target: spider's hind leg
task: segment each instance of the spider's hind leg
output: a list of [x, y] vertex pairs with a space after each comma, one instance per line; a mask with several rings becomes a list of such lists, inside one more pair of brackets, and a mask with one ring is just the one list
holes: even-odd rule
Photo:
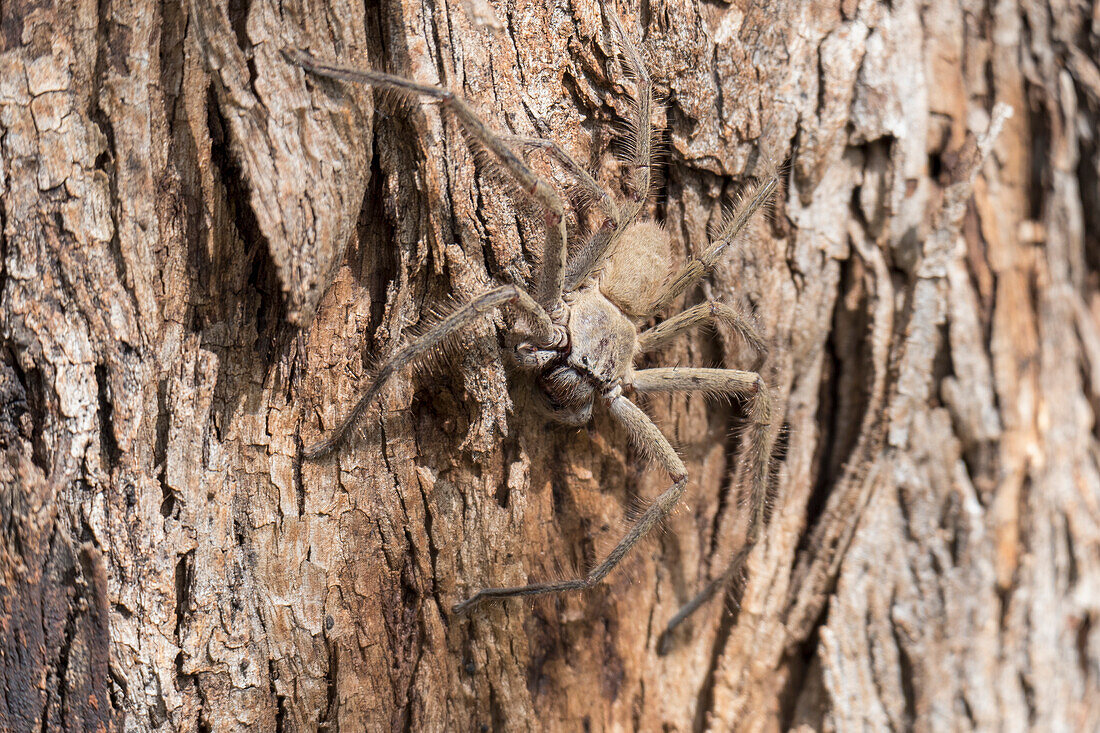
[[543, 150], [558, 161], [576, 180], [579, 187], [586, 197], [596, 204], [607, 219], [613, 226], [618, 227], [620, 218], [618, 208], [613, 198], [603, 186], [594, 179], [592, 175], [555, 141], [545, 138], [533, 138], [505, 135], [501, 138], [512, 147]]
[[610, 22], [619, 37], [620, 48], [628, 73], [634, 77], [636, 88], [634, 99], [634, 115], [626, 136], [627, 160], [632, 169], [628, 183], [637, 205], [630, 218], [635, 218], [652, 192], [653, 180], [653, 130], [651, 117], [656, 106], [652, 81], [635, 43], [626, 32], [617, 14], [611, 13]]
[[433, 99], [452, 113], [471, 140], [491, 152], [497, 159], [500, 165], [516, 182], [524, 192], [538, 202], [545, 211], [546, 239], [535, 299], [542, 307], [552, 312], [559, 307], [563, 286], [567, 243], [565, 211], [561, 198], [555, 190], [532, 171], [528, 165], [510, 148], [503, 137], [493, 132], [463, 99], [448, 89], [429, 84], [423, 84], [401, 77], [373, 70], [357, 68], [320, 60], [301, 50], [283, 49], [284, 58], [319, 76], [366, 84], [375, 87]]
[[726, 219], [714, 239], [700, 257], [689, 260], [667, 283], [655, 301], [652, 313], [660, 312], [701, 278], [711, 271], [730, 246], [736, 243], [740, 234], [757, 211], [765, 206], [779, 188], [779, 175], [777, 170], [771, 169], [766, 176], [746, 189], [737, 205]]
[[746, 458], [750, 484], [749, 509], [750, 513], [745, 542], [725, 571], [713, 579], [670, 620], [658, 643], [658, 650], [661, 654], [668, 652], [673, 631], [720, 589], [724, 589], [731, 580], [739, 574], [747, 557], [760, 538], [764, 526], [768, 483], [770, 475], [772, 442], [772, 403], [770, 393], [761, 376], [754, 372], [723, 369], [683, 368], [657, 368], [637, 371], [634, 376], [634, 386], [640, 393], [652, 393], [682, 391], [699, 391], [709, 395], [736, 396], [748, 400], [750, 424], [748, 435], [748, 452]]
[[566, 265], [565, 289], [569, 291], [580, 285], [613, 251], [623, 232], [639, 218], [653, 188], [654, 147], [652, 117], [656, 105], [652, 82], [637, 47], [624, 29], [618, 15], [611, 13], [608, 21], [616, 35], [626, 70], [635, 81], [634, 110], [624, 135], [625, 161], [631, 170], [625, 186], [629, 190], [631, 199], [607, 219], [608, 225], [582, 246], [574, 250]]

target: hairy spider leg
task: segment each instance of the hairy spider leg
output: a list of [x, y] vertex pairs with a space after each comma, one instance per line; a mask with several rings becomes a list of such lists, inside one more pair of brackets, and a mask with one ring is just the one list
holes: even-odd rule
[[772, 408], [770, 392], [760, 375], [754, 372], [724, 369], [690, 368], [654, 368], [634, 372], [633, 386], [639, 393], [698, 391], [710, 396], [735, 396], [749, 400], [749, 417], [751, 421], [748, 437], [747, 471], [750, 477], [750, 513], [745, 542], [726, 571], [712, 581], [671, 619], [659, 642], [659, 650], [667, 648], [669, 639], [674, 629], [739, 572], [746, 558], [758, 541], [764, 526], [770, 470], [772, 435]]
[[585, 194], [595, 201], [606, 218], [617, 226], [619, 219], [619, 212], [615, 201], [606, 189], [594, 179], [592, 175], [584, 168], [555, 141], [542, 138], [530, 138], [507, 135], [501, 135], [502, 139], [511, 146], [543, 150], [548, 153], [554, 158], [576, 178]]
[[748, 188], [732, 213], [701, 257], [689, 260], [676, 274], [663, 289], [655, 303], [651, 313], [656, 313], [668, 306], [675, 299], [712, 269], [730, 245], [734, 243], [755, 212], [765, 205], [778, 188], [779, 184], [778, 172], [772, 171], [764, 178]]
[[560, 308], [567, 250], [565, 211], [560, 196], [553, 188], [535, 174], [515, 152], [477, 116], [465, 102], [451, 91], [434, 85], [421, 84], [398, 76], [376, 71], [356, 68], [319, 60], [304, 51], [287, 49], [283, 51], [285, 57], [312, 73], [322, 76], [427, 96], [438, 101], [452, 112], [464, 130], [478, 143], [483, 145], [497, 157], [505, 171], [510, 174], [524, 191], [541, 204], [545, 211], [546, 238], [535, 297], [540, 306], [552, 313]]
[[303, 450], [303, 458], [314, 459], [325, 456], [339, 446], [392, 375], [431, 351], [448, 337], [466, 325], [505, 304], [515, 304], [528, 318], [528, 324], [533, 332], [532, 336], [540, 345], [550, 345], [558, 341], [560, 328], [553, 323], [543, 308], [525, 291], [515, 286], [510, 285], [499, 287], [482, 294], [469, 303], [460, 307], [431, 327], [422, 335], [396, 353], [378, 370], [369, 386], [346, 417], [323, 439]]
[[700, 592], [680, 609], [670, 620], [658, 639], [657, 646], [658, 653], [663, 656], [672, 650], [673, 634], [676, 628], [702, 606], [714, 597], [718, 591], [726, 589], [739, 573], [754, 546], [747, 542], [740, 548], [725, 571], [708, 582]]
[[638, 353], [647, 353], [664, 345], [685, 331], [697, 327], [701, 324], [723, 322], [733, 328], [760, 356], [767, 356], [768, 349], [762, 338], [750, 319], [737, 309], [714, 300], [709, 300], [692, 307], [641, 333], [637, 343]]
[[636, 46], [624, 29], [617, 14], [611, 14], [610, 22], [619, 37], [622, 51], [628, 72], [634, 76], [637, 88], [634, 100], [635, 110], [634, 120], [627, 139], [629, 147], [629, 161], [632, 167], [630, 184], [637, 206], [631, 217], [636, 217], [644, 203], [651, 195], [653, 156], [653, 134], [651, 116], [654, 110], [654, 98], [652, 82]]
[[623, 231], [638, 218], [651, 192], [653, 159], [653, 133], [651, 117], [655, 106], [652, 82], [635, 44], [623, 28], [617, 15], [612, 14], [609, 21], [615, 30], [629, 73], [634, 76], [636, 87], [633, 118], [626, 136], [627, 158], [632, 170], [629, 185], [635, 199], [626, 213], [618, 212], [615, 217], [608, 217], [609, 224], [600, 230], [569, 257], [566, 267], [565, 288], [567, 292], [577, 288], [609, 254]]
[[610, 413], [627, 429], [635, 443], [648, 454], [653, 456], [672, 477], [674, 483], [656, 499], [636, 521], [603, 561], [589, 572], [585, 577], [566, 581], [484, 589], [452, 607], [455, 614], [462, 614], [482, 602], [508, 598], [587, 589], [596, 585], [611, 572], [650, 529], [671, 512], [683, 494], [687, 481], [686, 468], [666, 438], [647, 415], [616, 388], [610, 391], [606, 396]]

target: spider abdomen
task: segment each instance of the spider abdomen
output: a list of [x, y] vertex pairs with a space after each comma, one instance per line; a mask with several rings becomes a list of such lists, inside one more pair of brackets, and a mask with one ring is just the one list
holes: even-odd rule
[[627, 315], [636, 317], [648, 315], [655, 304], [659, 293], [669, 271], [670, 251], [670, 241], [668, 233], [656, 223], [651, 221], [638, 221], [626, 229], [601, 271], [599, 281], [600, 290]]

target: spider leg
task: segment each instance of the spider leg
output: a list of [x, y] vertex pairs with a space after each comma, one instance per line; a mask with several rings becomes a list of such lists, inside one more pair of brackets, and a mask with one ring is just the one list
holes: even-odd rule
[[705, 251], [701, 257], [689, 260], [664, 287], [657, 299], [651, 312], [656, 313], [664, 308], [712, 269], [730, 245], [734, 243], [755, 212], [765, 205], [777, 189], [779, 185], [778, 173], [773, 170], [765, 177], [747, 189], [732, 213], [726, 220], [718, 234]]
[[634, 442], [658, 461], [672, 477], [674, 483], [656, 499], [638, 519], [602, 562], [590, 571], [585, 577], [561, 582], [531, 584], [522, 586], [483, 589], [464, 601], [455, 605], [453, 611], [457, 614], [464, 613], [481, 602], [521, 596], [529, 596], [591, 588], [608, 575], [643, 536], [673, 509], [683, 493], [687, 482], [686, 468], [666, 438], [644, 412], [616, 388], [607, 394], [609, 411], [629, 432]]
[[685, 331], [696, 327], [705, 322], [724, 322], [730, 326], [759, 354], [763, 356], [767, 354], [768, 349], [762, 338], [752, 323], [741, 311], [714, 300], [699, 304], [684, 311], [643, 332], [638, 339], [638, 353], [645, 353], [660, 347]]
[[610, 225], [603, 228], [569, 257], [566, 267], [565, 291], [571, 291], [578, 287], [610, 252], [624, 230], [637, 219], [651, 193], [653, 160], [653, 132], [651, 118], [655, 106], [652, 82], [636, 46], [625, 30], [616, 14], [611, 14], [609, 21], [617, 34], [628, 73], [634, 77], [636, 85], [633, 119], [629, 123], [629, 131], [626, 136], [627, 160], [632, 169], [628, 184], [633, 199], [626, 212], [621, 212], [615, 217], [609, 217]]
[[673, 634], [676, 628], [702, 606], [714, 597], [718, 591], [727, 588], [741, 570], [753, 547], [747, 543], [736, 553], [730, 564], [724, 572], [707, 582], [703, 589], [677, 612], [669, 621], [658, 639], [657, 646], [658, 653], [663, 656], [672, 650]]
[[635, 217], [640, 209], [636, 207], [625, 221], [614, 199], [604, 187], [600, 184], [557, 143], [546, 138], [527, 138], [511, 136], [504, 136], [505, 141], [512, 145], [540, 149], [548, 152], [576, 177], [582, 190], [596, 202], [605, 217], [604, 225], [567, 257], [563, 288], [564, 292], [572, 292], [581, 284], [618, 239], [626, 224]]
[[557, 192], [533, 172], [519, 156], [473, 112], [466, 102], [449, 90], [433, 85], [422, 84], [397, 76], [378, 71], [356, 68], [319, 60], [300, 50], [283, 49], [283, 54], [288, 60], [317, 75], [430, 97], [451, 111], [467, 134], [494, 154], [504, 169], [525, 192], [541, 204], [545, 211], [546, 237], [535, 300], [550, 313], [556, 311], [560, 306], [566, 255], [566, 226], [563, 203]]
[[630, 187], [637, 205], [631, 215], [632, 220], [640, 211], [642, 205], [651, 194], [653, 157], [653, 134], [651, 116], [655, 106], [652, 82], [637, 47], [625, 30], [618, 15], [613, 13], [609, 19], [619, 38], [620, 46], [628, 72], [635, 77], [636, 91], [634, 100], [635, 112], [627, 138], [628, 148], [628, 160], [632, 167]]
[[553, 157], [576, 178], [584, 192], [595, 201], [606, 218], [618, 227], [620, 214], [614, 200], [605, 188], [594, 179], [592, 175], [573, 158], [555, 141], [543, 138], [530, 138], [506, 135], [501, 135], [502, 139], [511, 146], [542, 150], [548, 153]]
[[667, 651], [673, 630], [740, 572], [747, 557], [759, 539], [764, 525], [768, 482], [770, 473], [772, 408], [770, 393], [760, 375], [754, 372], [720, 369], [686, 368], [658, 368], [637, 371], [634, 375], [634, 388], [643, 393], [653, 393], [679, 391], [700, 391], [710, 395], [736, 396], [748, 399], [751, 424], [748, 437], [749, 451], [746, 459], [750, 476], [750, 517], [744, 544], [723, 573], [709, 582], [700, 593], [681, 609], [669, 622], [658, 643], [658, 651]]
[[457, 309], [427, 330], [424, 334], [400, 350], [383, 365], [374, 376], [373, 381], [348, 414], [325, 438], [304, 449], [302, 454], [305, 459], [315, 459], [325, 456], [340, 445], [385, 384], [394, 374], [432, 350], [448, 337], [469, 323], [491, 312], [499, 306], [510, 303], [514, 304], [526, 315], [535, 340], [542, 345], [551, 345], [561, 336], [559, 327], [555, 326], [543, 308], [537, 304], [529, 294], [517, 287], [509, 285], [496, 288], [485, 293]]

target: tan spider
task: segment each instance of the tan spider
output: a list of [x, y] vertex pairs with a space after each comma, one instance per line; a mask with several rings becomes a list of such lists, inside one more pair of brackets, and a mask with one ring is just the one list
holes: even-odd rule
[[[475, 145], [484, 147], [497, 163], [543, 209], [546, 231], [542, 262], [533, 295], [515, 284], [498, 286], [451, 313], [384, 363], [350, 413], [324, 439], [304, 450], [307, 460], [322, 457], [338, 447], [391, 376], [428, 353], [462, 327], [506, 304], [518, 310], [525, 336], [514, 352], [519, 367], [533, 372], [547, 411], [559, 423], [576, 426], [588, 423], [595, 401], [602, 400], [613, 417], [627, 430], [634, 442], [668, 472], [673, 483], [649, 506], [607, 556], [584, 577], [564, 581], [483, 589], [453, 607], [460, 614], [486, 601], [591, 588], [608, 575], [639, 540], [679, 502], [688, 479], [684, 464], [653, 421], [624, 394], [624, 388], [641, 394], [693, 390], [747, 400], [749, 421], [747, 459], [751, 485], [751, 514], [747, 541], [730, 566], [672, 619], [664, 637], [739, 570], [763, 526], [771, 447], [772, 412], [769, 391], [759, 373], [727, 369], [677, 368], [632, 369], [637, 356], [655, 350], [684, 331], [706, 322], [725, 321], [762, 354], [764, 343], [749, 322], [735, 308], [713, 301], [698, 304], [640, 333], [637, 325], [662, 311], [711, 270], [757, 210], [767, 202], [779, 184], [774, 172], [751, 187], [701, 257], [670, 274], [670, 238], [658, 225], [641, 216], [652, 187], [653, 90], [637, 49], [614, 17], [610, 21], [620, 40], [623, 57], [637, 84], [635, 111], [627, 161], [629, 199], [619, 201], [554, 142], [496, 134], [452, 91], [380, 72], [352, 68], [318, 60], [303, 51], [284, 51], [287, 58], [313, 74], [429, 98], [451, 112]], [[569, 242], [562, 198], [513, 151], [513, 147], [546, 150], [572, 174], [597, 207], [605, 223], [584, 241]]]

